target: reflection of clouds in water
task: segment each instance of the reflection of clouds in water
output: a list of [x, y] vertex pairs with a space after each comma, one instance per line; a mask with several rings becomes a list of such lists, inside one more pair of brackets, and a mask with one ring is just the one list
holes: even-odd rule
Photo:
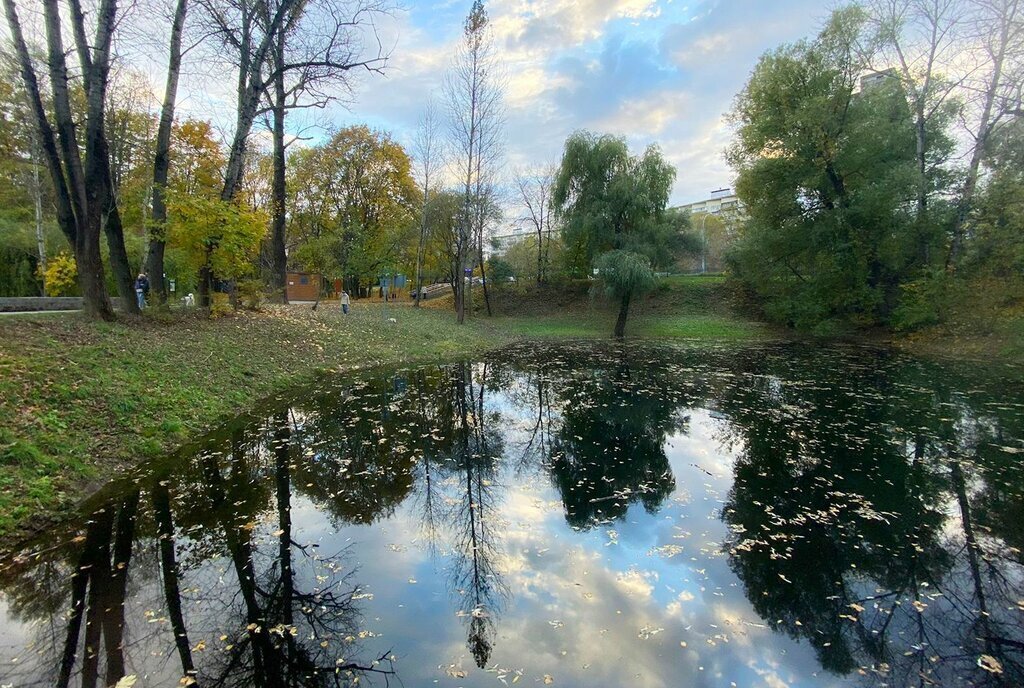
[[[904, 459], [916, 445], [900, 438], [878, 417], [842, 408], [832, 385], [786, 387], [789, 415], [779, 414], [778, 389], [765, 394], [736, 373], [715, 381], [730, 386], [705, 399], [694, 391], [708, 385], [654, 372], [625, 377], [616, 355], [612, 385], [558, 378], [558, 370], [513, 374], [499, 365], [489, 369], [484, 413], [452, 424], [459, 407], [440, 398], [362, 422], [335, 412], [331, 400], [292, 415], [308, 430], [303, 461], [297, 458], [291, 498], [292, 540], [307, 554], [324, 560], [344, 551], [329, 568], [359, 586], [360, 630], [372, 632], [359, 644], [367, 657], [392, 649], [404, 685], [492, 685], [501, 676], [531, 685], [550, 675], [558, 686], [831, 686], [860, 680], [821, 673], [817, 652], [857, 629], [849, 615], [836, 617], [831, 594], [850, 564], [849, 599], [862, 599], [899, 567], [904, 533], [929, 533], [930, 511], [917, 514], [883, 486], [905, 485]], [[202, 478], [186, 471], [175, 493], [182, 594], [191, 644], [205, 639], [212, 654], [221, 629], [239, 631], [236, 586], [217, 519], [196, 518]], [[974, 510], [985, 568], [1000, 565], [1002, 532], [1016, 532], [991, 515], [1013, 496], [992, 491], [1001, 463], [986, 466], [981, 457], [971, 464], [934, 463], [935, 476], [916, 488], [929, 508], [943, 512], [933, 528], [944, 552], [968, 552], [960, 524]], [[162, 613], [162, 590], [152, 541], [142, 539], [133, 557], [127, 615], [125, 659], [162, 683], [174, 683], [173, 663], [155, 669], [151, 658], [174, 642]], [[282, 518], [273, 505], [274, 463], [261, 430], [233, 482], [235, 515], [252, 541], [260, 580], [272, 581]], [[943, 577], [942, 597], [929, 600], [928, 619], [939, 630], [966, 628], [953, 642], [972, 634], [971, 618], [944, 614], [955, 603], [971, 610], [975, 584], [964, 556]], [[411, 467], [402, 447], [381, 445], [378, 437], [427, 437], [419, 464]], [[428, 392], [468, 383], [468, 366], [426, 376]], [[904, 631], [918, 613], [907, 607], [888, 630], [896, 662], [902, 654]], [[553, 406], [544, 445], [536, 440], [538, 398]], [[986, 438], [993, 430], [982, 418], [974, 430], [946, 421], [955, 437]], [[28, 627], [11, 624], [0, 632], [7, 659]], [[874, 527], [859, 494], [870, 497], [895, 525]], [[1004, 595], [988, 625], [1013, 635]], [[1001, 566], [1008, 590], [1020, 590], [1019, 567]], [[302, 566], [297, 582], [319, 584], [320, 569]], [[379, 409], [380, 389], [363, 385], [369, 408]], [[895, 415], [889, 424], [917, 428], [923, 419]], [[337, 463], [363, 462], [348, 474], [324, 463], [333, 456]], [[738, 547], [739, 535], [779, 551]], [[485, 368], [472, 365], [477, 402]], [[892, 435], [903, 452], [889, 456], [883, 443]], [[800, 380], [822, 373], [816, 356]], [[952, 464], [960, 478], [951, 488], [945, 469]], [[845, 473], [821, 463], [847, 460]], [[304, 470], [315, 455], [323, 471]], [[877, 543], [872, 560], [862, 543]], [[50, 656], [61, 649], [57, 629]], [[871, 634], [879, 624], [861, 618]]]
[[[500, 572], [512, 595], [496, 622], [497, 634], [489, 666], [521, 671], [531, 683], [551, 674], [557, 685], [626, 685], [656, 688], [680, 685], [681, 679], [693, 686], [729, 685], [760, 686], [797, 685], [818, 668], [812, 652], [772, 633], [750, 608], [727, 568], [705, 558], [709, 535], [706, 514], [717, 505], [699, 500], [697, 510], [689, 507], [683, 519], [663, 517], [678, 507], [673, 503], [655, 517], [656, 527], [637, 530], [647, 538], [632, 544], [647, 551], [667, 542], [683, 544], [685, 555], [619, 556], [620, 545], [609, 545], [606, 530], [576, 533], [564, 523], [561, 507], [541, 477], [510, 488], [502, 502], [500, 518], [508, 525], [501, 533]], [[410, 685], [442, 678], [450, 665], [467, 674], [458, 685], [491, 685], [496, 675], [476, 669], [465, 643], [465, 630], [439, 576], [445, 561], [431, 562], [425, 550], [415, 545], [417, 513], [403, 507], [382, 527], [349, 529], [337, 535], [346, 540], [351, 531], [359, 553], [368, 553], [360, 565], [360, 580], [370, 583], [376, 595], [366, 608], [387, 645], [399, 656], [399, 675]], [[424, 623], [430, 624], [430, 634], [421, 632]], [[414, 586], [404, 582], [411, 576], [418, 581]], [[687, 475], [704, 475], [691, 467]], [[629, 526], [618, 521], [609, 527]], [[672, 536], [688, 532], [686, 539]]]

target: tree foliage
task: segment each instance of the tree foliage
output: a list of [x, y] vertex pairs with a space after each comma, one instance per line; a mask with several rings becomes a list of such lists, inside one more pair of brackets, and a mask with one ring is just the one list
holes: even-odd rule
[[677, 215], [666, 215], [665, 209], [676, 171], [664, 158], [656, 146], [649, 146], [642, 156], [631, 156], [624, 139], [582, 131], [570, 136], [566, 143], [562, 160], [553, 188], [553, 204], [563, 224], [562, 235], [572, 273], [588, 274], [592, 265], [607, 275], [606, 284], [611, 294], [621, 301], [615, 332], [616, 337], [623, 336], [631, 298], [651, 288], [654, 277], [652, 266], [667, 266], [672, 262], [674, 250], [682, 240]]
[[224, 279], [233, 279], [245, 276], [251, 272], [261, 242], [266, 233], [267, 219], [266, 214], [242, 207], [236, 202], [194, 195], [171, 192], [168, 199], [170, 243], [182, 251], [189, 266], [197, 272], [205, 269]]
[[[782, 47], [763, 56], [737, 102], [733, 115], [739, 130], [728, 156], [738, 174], [737, 190], [750, 216], [731, 261], [736, 274], [759, 296], [769, 317], [800, 327], [830, 330], [849, 322], [864, 325], [885, 322], [895, 308], [901, 284], [929, 267], [918, 262], [917, 239], [908, 205], [916, 194], [915, 147], [911, 115], [898, 79], [887, 79], [869, 88], [857, 89], [862, 68], [858, 43], [865, 18], [856, 8], [837, 11], [817, 38]], [[927, 242], [940, 243], [941, 233], [933, 226]]]
[[387, 134], [361, 125], [339, 130], [326, 144], [296, 152], [292, 157], [291, 177], [288, 186], [291, 196], [288, 234], [290, 243], [294, 248], [313, 241], [323, 250], [331, 253], [339, 276], [349, 280], [354, 291], [357, 284], [375, 281], [380, 270], [386, 267], [393, 269], [407, 257], [406, 247], [413, 243], [421, 194], [412, 175], [410, 158], [402, 147]]
[[664, 264], [671, 258], [667, 249], [672, 228], [662, 221], [676, 171], [662, 156], [656, 145], [649, 146], [642, 156], [631, 156], [624, 138], [581, 131], [569, 136], [553, 188], [553, 204], [563, 224], [562, 234], [566, 249], [572, 254], [576, 274], [586, 274], [596, 257], [605, 251], [623, 249], [645, 254], [655, 266]]

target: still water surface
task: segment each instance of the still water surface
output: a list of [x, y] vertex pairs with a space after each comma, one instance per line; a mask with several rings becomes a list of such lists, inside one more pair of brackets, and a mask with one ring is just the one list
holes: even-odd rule
[[580, 686], [1008, 686], [1024, 684], [1024, 395], [1019, 372], [926, 363], [875, 350], [778, 347], [708, 351], [661, 345], [580, 344], [515, 348], [480, 360], [333, 378], [250, 417], [238, 419], [197, 445], [108, 486], [80, 520], [49, 531], [18, 556], [0, 563], [0, 685], [140, 686], [531, 685]]

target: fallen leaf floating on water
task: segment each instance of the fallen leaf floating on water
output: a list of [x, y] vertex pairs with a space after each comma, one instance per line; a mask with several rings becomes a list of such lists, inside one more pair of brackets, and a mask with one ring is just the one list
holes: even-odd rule
[[547, 674], [545, 674], [543, 678], [543, 683], [546, 684], [552, 684], [554, 683], [554, 679], [551, 675]]
[[654, 627], [645, 625], [638, 633], [638, 637], [645, 640], [665, 630], [664, 628], [658, 627]]
[[993, 674], [1003, 674], [1003, 669], [1001, 663], [995, 658], [986, 654], [982, 654], [977, 661], [977, 665], [984, 670]]

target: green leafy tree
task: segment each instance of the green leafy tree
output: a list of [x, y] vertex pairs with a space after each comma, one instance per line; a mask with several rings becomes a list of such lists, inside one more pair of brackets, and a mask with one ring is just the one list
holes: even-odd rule
[[[836, 11], [820, 34], [812, 40], [784, 46], [762, 56], [732, 113], [739, 130], [728, 156], [738, 175], [737, 190], [749, 217], [731, 257], [732, 270], [761, 300], [771, 319], [824, 333], [849, 325], [869, 325], [888, 322], [896, 306], [902, 284], [922, 274], [919, 228], [915, 224], [913, 206], [918, 190], [913, 119], [898, 78], [886, 79], [871, 87], [859, 88], [863, 64], [860, 42], [865, 18], [856, 7]], [[941, 242], [941, 230], [933, 226], [928, 242]]]
[[262, 240], [266, 233], [268, 219], [263, 213], [247, 209], [234, 202], [227, 202], [219, 199], [171, 192], [168, 196], [170, 242], [182, 251], [188, 265], [200, 274], [200, 280], [212, 280], [213, 275], [226, 279], [236, 279], [250, 274]]
[[519, 280], [538, 282], [538, 263], [537, 256], [540, 251], [543, 258], [540, 264], [544, 273], [543, 281], [550, 281], [564, 276], [562, 269], [565, 257], [561, 238], [555, 235], [548, 238], [544, 236], [542, 249], [538, 249], [538, 237], [532, 236], [516, 241], [503, 251], [501, 255], [511, 268], [513, 275]]
[[411, 161], [402, 146], [385, 133], [372, 130], [365, 126], [354, 126], [339, 130], [326, 144], [294, 153], [288, 186], [291, 195], [288, 237], [293, 249], [314, 239], [330, 250], [351, 291], [356, 294], [360, 283], [373, 282], [383, 267], [401, 262], [404, 256], [411, 256], [410, 268], [414, 268], [416, 231], [421, 194], [412, 175]]
[[1024, 117], [1017, 117], [1013, 122], [1005, 125], [989, 142], [990, 147], [985, 163], [989, 175], [972, 217], [973, 243], [967, 261], [968, 272], [978, 276], [989, 276], [1001, 280], [1008, 293], [1024, 294], [1024, 180]]
[[634, 296], [651, 288], [654, 278], [652, 266], [668, 266], [682, 237], [676, 222], [666, 215], [665, 209], [675, 174], [674, 168], [664, 159], [656, 146], [649, 146], [642, 156], [631, 156], [623, 138], [581, 131], [573, 134], [567, 141], [553, 191], [553, 204], [563, 224], [562, 237], [575, 274], [586, 274], [591, 266], [598, 268], [610, 293], [621, 301], [615, 329], [615, 336], [623, 337], [630, 301]]
[[647, 255], [656, 266], [665, 263], [670, 257], [663, 248], [668, 242], [671, 227], [663, 222], [666, 204], [676, 173], [655, 145], [648, 147], [642, 156], [631, 156], [624, 138], [581, 131], [570, 136], [566, 143], [553, 190], [553, 201], [556, 212], [564, 224], [562, 232], [563, 241], [573, 257], [575, 274], [587, 274], [597, 255], [613, 249], [632, 250]]

